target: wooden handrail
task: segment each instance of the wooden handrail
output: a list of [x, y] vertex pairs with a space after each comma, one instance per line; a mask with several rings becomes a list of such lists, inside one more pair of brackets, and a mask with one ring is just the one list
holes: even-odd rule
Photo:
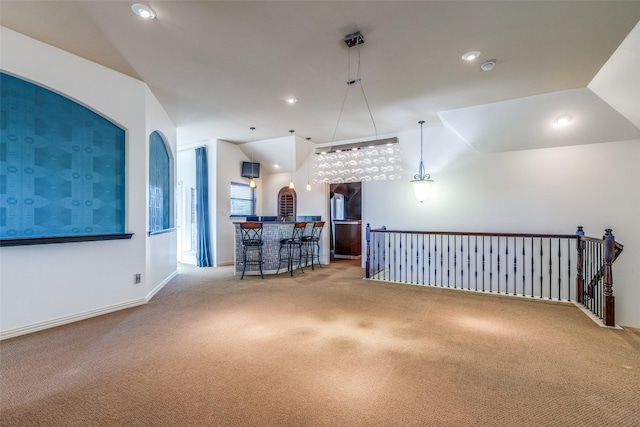
[[[602, 238], [591, 237], [587, 236], [575, 236], [580, 238], [580, 240], [585, 241], [596, 243], [602, 243], [604, 239], [604, 235]], [[624, 245], [616, 241], [615, 244], [615, 254], [613, 260], [614, 261], [616, 260], [623, 251], [624, 249]]]
[[615, 242], [615, 255], [613, 259], [613, 262], [616, 262], [615, 261], [623, 251], [624, 249], [624, 245], [620, 244], [617, 242]]
[[489, 236], [498, 237], [514, 237], [537, 238], [564, 238], [575, 239], [579, 237], [574, 234], [551, 234], [529, 233], [497, 233], [489, 232], [461, 232], [439, 231], [428, 231], [406, 230], [391, 230], [384, 228], [380, 228], [378, 229], [370, 229], [370, 232], [387, 232], [401, 234], [416, 234], [449, 235], [480, 236], [491, 237]]

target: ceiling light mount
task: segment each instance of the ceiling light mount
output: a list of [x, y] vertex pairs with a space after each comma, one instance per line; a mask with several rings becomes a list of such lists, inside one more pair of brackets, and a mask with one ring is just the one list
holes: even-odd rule
[[493, 70], [496, 64], [496, 60], [491, 60], [484, 62], [480, 67], [482, 71], [489, 71]]
[[358, 31], [353, 33], [352, 33], [345, 36], [344, 39], [345, 44], [350, 48], [359, 45], [364, 44], [364, 39], [362, 34]]
[[132, 11], [139, 16], [145, 19], [151, 20], [156, 18], [157, 14], [156, 13], [153, 9], [148, 6], [142, 4], [136, 3], [131, 6]]

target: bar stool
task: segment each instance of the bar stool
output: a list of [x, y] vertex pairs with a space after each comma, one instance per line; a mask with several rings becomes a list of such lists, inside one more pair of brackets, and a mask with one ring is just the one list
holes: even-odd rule
[[296, 248], [297, 250], [298, 266], [304, 274], [302, 266], [302, 239], [307, 223], [305, 222], [297, 222], [294, 224], [291, 238], [282, 239], [280, 242], [279, 257], [279, 265], [276, 274], [278, 274], [283, 262], [287, 262], [287, 267], [290, 272], [291, 276], [293, 276], [293, 270], [294, 258], [296, 255]]
[[[264, 244], [262, 237], [262, 232], [263, 226], [261, 222], [247, 221], [240, 224], [241, 238], [241, 244], [243, 249], [242, 258], [243, 267], [241, 281], [244, 277], [247, 265], [258, 265], [259, 267], [261, 277], [264, 279], [262, 264], [263, 264], [262, 257], [262, 248]], [[248, 259], [247, 254], [249, 252], [253, 252], [257, 253], [257, 258]]]
[[301, 237], [302, 242], [305, 248], [306, 258], [305, 265], [308, 267], [309, 257], [311, 257], [312, 270], [315, 270], [314, 265], [314, 259], [317, 259], [317, 263], [321, 268], [321, 264], [319, 259], [320, 251], [320, 239], [323, 227], [324, 227], [325, 223], [324, 221], [317, 221], [313, 223], [310, 235]]

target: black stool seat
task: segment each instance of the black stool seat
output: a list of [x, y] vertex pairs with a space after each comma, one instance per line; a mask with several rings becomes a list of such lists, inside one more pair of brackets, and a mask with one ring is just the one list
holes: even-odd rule
[[302, 258], [303, 254], [302, 247], [302, 240], [307, 223], [305, 222], [296, 222], [293, 227], [292, 235], [290, 238], [280, 239], [279, 260], [279, 265], [276, 274], [278, 274], [283, 262], [286, 262], [288, 270], [293, 277], [294, 261], [297, 257], [297, 267], [304, 273], [302, 266]]
[[[262, 237], [262, 222], [247, 221], [240, 224], [241, 238], [241, 243], [243, 250], [243, 261], [242, 259], [243, 269], [241, 279], [241, 281], [244, 277], [247, 265], [258, 265], [259, 267], [261, 277], [264, 279], [262, 266], [263, 262], [262, 257], [262, 248], [264, 244]], [[247, 253], [255, 253], [254, 257], [249, 257]]]
[[312, 270], [315, 270], [314, 265], [314, 259], [317, 259], [318, 266], [322, 266], [319, 259], [320, 251], [320, 239], [322, 230], [325, 224], [325, 221], [315, 221], [310, 234], [301, 238], [301, 240], [305, 248], [305, 259], [306, 257], [305, 265], [309, 266], [308, 265], [309, 261], [309, 257], [311, 257], [311, 262]]

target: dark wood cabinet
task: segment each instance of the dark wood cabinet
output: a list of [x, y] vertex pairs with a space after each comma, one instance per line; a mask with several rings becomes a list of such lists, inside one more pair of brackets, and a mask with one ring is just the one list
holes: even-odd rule
[[354, 259], [361, 258], [362, 239], [361, 222], [360, 220], [355, 221], [342, 221], [336, 220], [334, 223], [334, 258], [349, 258]]

